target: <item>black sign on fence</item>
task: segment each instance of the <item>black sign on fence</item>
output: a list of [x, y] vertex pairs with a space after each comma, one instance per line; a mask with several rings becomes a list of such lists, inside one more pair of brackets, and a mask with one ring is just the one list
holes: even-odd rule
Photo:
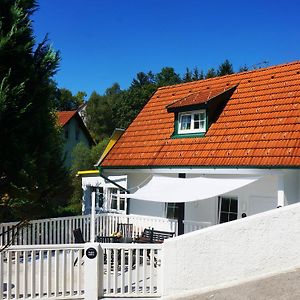
[[90, 259], [94, 259], [97, 255], [97, 251], [96, 249], [91, 247], [92, 248], [88, 248], [86, 251], [86, 256]]

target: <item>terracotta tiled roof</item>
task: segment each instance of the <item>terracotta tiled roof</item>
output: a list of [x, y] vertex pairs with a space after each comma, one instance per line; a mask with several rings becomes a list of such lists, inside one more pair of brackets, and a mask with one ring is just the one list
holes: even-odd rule
[[[300, 167], [300, 62], [294, 62], [288, 64], [199, 81], [161, 88], [155, 93], [110, 152], [102, 163], [102, 167], [136, 167], [183, 166], [258, 167]], [[216, 91], [239, 84], [227, 103], [217, 120], [211, 125], [204, 137], [171, 139], [174, 128], [174, 113], [168, 112], [166, 107], [182, 99], [189, 99], [189, 95], [201, 94], [208, 90]]]
[[58, 113], [57, 111], [59, 125], [60, 124], [63, 128], [73, 117], [77, 122], [77, 123], [81, 128], [85, 134], [85, 135], [89, 142], [90, 146], [95, 145], [95, 142], [84, 123], [78, 112], [79, 111], [59, 111]]
[[76, 111], [59, 111], [61, 112], [57, 112], [58, 116], [58, 120], [60, 125], [62, 126], [66, 126], [64, 125], [69, 122], [69, 120], [78, 112]]
[[205, 88], [195, 93], [189, 95], [167, 106], [167, 110], [176, 108], [189, 106], [196, 105], [208, 102], [209, 101], [219, 95], [235, 87], [236, 87], [236, 85], [229, 87], [225, 84], [224, 87], [209, 88]]

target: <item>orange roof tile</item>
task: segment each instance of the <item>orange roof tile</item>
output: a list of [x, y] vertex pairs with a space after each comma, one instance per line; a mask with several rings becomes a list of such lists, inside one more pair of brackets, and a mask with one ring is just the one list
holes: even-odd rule
[[79, 115], [78, 111], [58, 111], [57, 114], [58, 118], [58, 122], [60, 126], [64, 127], [72, 118], [74, 118], [76, 119], [78, 124], [81, 128], [85, 134], [86, 137], [90, 145], [90, 146], [95, 145], [95, 142], [92, 137], [84, 123], [82, 119]]
[[78, 112], [76, 111], [61, 111], [57, 112], [59, 124], [62, 126], [63, 126], [67, 123], [68, 123], [71, 118]]
[[189, 95], [167, 106], [167, 109], [172, 109], [180, 107], [183, 107], [205, 103], [209, 101], [219, 95], [235, 87], [236, 86], [229, 87], [225, 85], [225, 86], [221, 88], [220, 87], [209, 89], [211, 88], [206, 88], [202, 90]]
[[[261, 69], [166, 87], [159, 88], [128, 128], [102, 163], [102, 167], [118, 167], [122, 168], [131, 167], [187, 166], [244, 167], [300, 167], [300, 61], [292, 63]], [[171, 139], [174, 129], [174, 113], [167, 111], [167, 107], [174, 107], [198, 104], [211, 99], [219, 93], [236, 85], [237, 86], [217, 120], [211, 125], [204, 137]]]

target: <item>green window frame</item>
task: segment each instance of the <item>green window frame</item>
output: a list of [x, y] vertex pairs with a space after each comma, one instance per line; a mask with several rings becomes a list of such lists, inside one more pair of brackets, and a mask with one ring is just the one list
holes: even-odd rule
[[208, 122], [206, 109], [199, 109], [197, 110], [183, 111], [175, 113], [175, 117], [174, 132], [171, 138], [178, 138], [201, 137], [205, 136], [207, 130], [207, 126]]

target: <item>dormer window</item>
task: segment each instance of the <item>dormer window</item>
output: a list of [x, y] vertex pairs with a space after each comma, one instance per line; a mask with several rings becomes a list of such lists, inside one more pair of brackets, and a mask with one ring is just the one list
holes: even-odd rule
[[199, 110], [183, 112], [179, 113], [178, 116], [179, 123], [178, 130], [178, 134], [200, 133], [202, 133], [206, 131], [206, 112], [203, 108], [203, 110]]
[[169, 113], [174, 113], [174, 131], [170, 138], [185, 138], [204, 137], [212, 123], [216, 121], [223, 110], [226, 104], [233, 94], [236, 89], [237, 85], [230, 86], [228, 82], [225, 87], [210, 88], [209, 86], [205, 86], [197, 92], [189, 95], [174, 102], [166, 107]]

